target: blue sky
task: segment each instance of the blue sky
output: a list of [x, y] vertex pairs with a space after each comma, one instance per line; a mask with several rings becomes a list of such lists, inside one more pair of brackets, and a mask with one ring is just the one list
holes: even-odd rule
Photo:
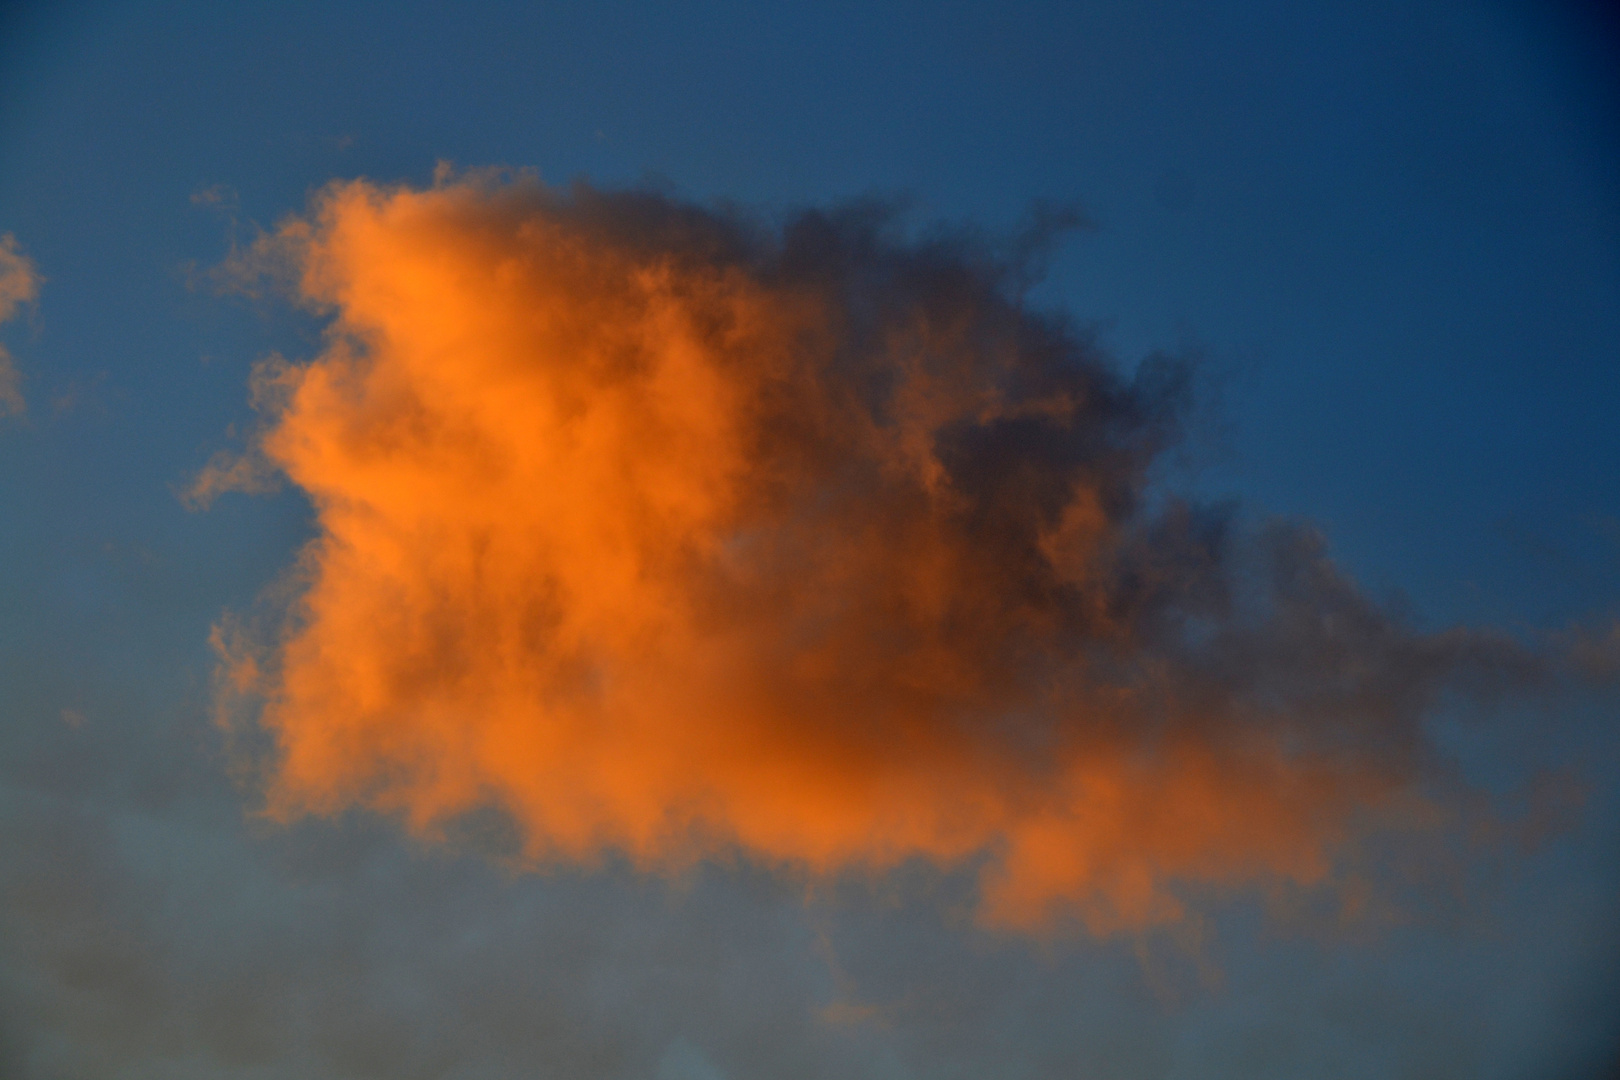
[[336, 178], [427, 184], [438, 161], [535, 169], [547, 183], [641, 186], [770, 215], [871, 197], [899, 200], [917, 230], [938, 222], [1008, 236], [1038, 203], [1078, 204], [1093, 225], [1063, 239], [1032, 299], [1096, 336], [1126, 370], [1158, 350], [1196, 358], [1201, 404], [1185, 447], [1161, 464], [1163, 488], [1236, 503], [1244, 521], [1293, 518], [1320, 530], [1342, 570], [1425, 630], [1467, 623], [1542, 643], [1581, 626], [1602, 634], [1620, 611], [1620, 111], [1612, 25], [1577, 5], [1366, 3], [468, 5], [105, 3], [7, 8], [0, 16], [0, 225], [42, 275], [39, 297], [1, 327], [28, 409], [0, 422], [0, 1068], [22, 1077], [785, 1076], [1597, 1076], [1614, 1057], [1619, 752], [1612, 691], [1591, 688], [1428, 721], [1436, 746], [1479, 784], [1506, 790], [1541, 769], [1579, 768], [1590, 793], [1582, 817], [1528, 855], [1485, 856], [1462, 871], [1461, 899], [1365, 936], [1280, 924], [1254, 896], [1217, 903], [1202, 952], [1122, 940], [1010, 941], [952, 921], [954, 882], [895, 880], [812, 889], [741, 861], [672, 884], [619, 866], [514, 877], [462, 850], [428, 852], [365, 814], [280, 828], [257, 820], [208, 721], [214, 621], [252, 604], [311, 534], [311, 509], [295, 489], [188, 510], [178, 495], [216, 451], [241, 445], [250, 366], [271, 352], [307, 359], [320, 349], [318, 321], [281, 303], [219, 294], [206, 272]]

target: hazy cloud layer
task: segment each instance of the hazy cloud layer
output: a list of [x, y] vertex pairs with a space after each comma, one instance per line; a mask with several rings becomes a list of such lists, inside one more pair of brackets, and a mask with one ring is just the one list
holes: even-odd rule
[[594, 862], [612, 852], [667, 870], [731, 851], [817, 874], [924, 859], [944, 868], [977, 866], [980, 922], [1041, 932], [1074, 919], [1096, 934], [1183, 921], [1185, 888], [1331, 885], [1339, 852], [1370, 828], [1431, 829], [1449, 821], [1420, 724], [1444, 692], [1482, 693], [1536, 679], [1540, 663], [1502, 636], [1464, 631], [1423, 635], [1365, 598], [1335, 570], [1310, 528], [1281, 525], [1244, 535], [1221, 512], [1156, 493], [1149, 474], [1177, 434], [1188, 382], [1177, 363], [1153, 359], [1130, 378], [1060, 318], [1027, 310], [1018, 291], [1027, 267], [963, 238], [910, 239], [875, 209], [803, 213], [776, 229], [646, 193], [549, 190], [533, 180], [477, 174], [422, 189], [336, 184], [256, 247], [241, 272], [278, 274], [304, 303], [332, 316], [323, 353], [307, 363], [267, 362], [255, 380], [264, 426], [247, 456], [206, 469], [197, 496], [285, 474], [314, 504], [319, 529], [264, 615], [220, 624], [222, 711], [239, 732], [263, 728], [274, 745], [259, 758], [271, 813], [283, 819], [370, 806], [433, 838], [482, 807], [509, 821], [522, 862]]
[[[1079, 940], [1052, 948], [973, 927], [962, 915], [971, 875], [944, 878], [917, 863], [874, 883], [856, 878], [815, 890], [745, 865], [701, 867], [673, 882], [636, 873], [615, 859], [593, 870], [510, 875], [483, 859], [400, 840], [387, 825], [354, 815], [285, 827], [243, 820], [238, 796], [207, 754], [206, 717], [173, 685], [144, 703], [103, 667], [107, 641], [90, 639], [57, 654], [69, 671], [11, 651], [0, 657], [9, 702], [0, 752], [0, 1075], [35, 1080], [75, 1077], [274, 1080], [535, 1077], [580, 1080], [1043, 1078], [1090, 1074], [1187, 1080], [1312, 1075], [1512, 1078], [1576, 1065], [1605, 1051], [1613, 1005], [1611, 896], [1580, 883], [1548, 886], [1572, 863], [1604, 866], [1610, 832], [1537, 862], [1535, 887], [1497, 897], [1459, 926], [1387, 926], [1370, 939], [1259, 931], [1242, 907], [1223, 909], [1193, 954], [1162, 940]], [[75, 695], [78, 724], [57, 715], [64, 693]]]

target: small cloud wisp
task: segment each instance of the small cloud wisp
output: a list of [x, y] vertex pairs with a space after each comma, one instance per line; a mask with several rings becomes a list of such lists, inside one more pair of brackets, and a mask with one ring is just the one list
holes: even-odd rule
[[[14, 317], [20, 307], [36, 300], [42, 280], [32, 260], [23, 254], [14, 236], [0, 233], [0, 324]], [[26, 402], [21, 390], [21, 377], [8, 350], [0, 344], [0, 415], [20, 415], [26, 411]]]

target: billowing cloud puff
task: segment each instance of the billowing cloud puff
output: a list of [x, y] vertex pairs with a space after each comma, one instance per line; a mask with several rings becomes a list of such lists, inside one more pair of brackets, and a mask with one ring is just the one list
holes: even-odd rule
[[[36, 299], [41, 279], [33, 262], [21, 252], [14, 236], [8, 233], [0, 236], [0, 323], [10, 320], [21, 306]], [[25, 409], [25, 400], [21, 392], [19, 375], [8, 351], [0, 344], [0, 415], [22, 413]]]
[[261, 365], [255, 391], [266, 422], [248, 457], [204, 471], [199, 495], [283, 473], [313, 504], [318, 529], [282, 591], [281, 618], [220, 625], [224, 713], [268, 732], [267, 806], [278, 817], [372, 807], [431, 837], [470, 812], [495, 808], [514, 825], [525, 860], [592, 860], [609, 851], [657, 869], [728, 851], [818, 874], [919, 859], [978, 870], [984, 923], [1036, 931], [1073, 919], [1101, 934], [1180, 920], [1187, 889], [1329, 881], [1338, 849], [1370, 821], [1410, 814], [1426, 754], [1419, 723], [1445, 685], [1527, 660], [1489, 635], [1419, 635], [1364, 599], [1332, 566], [1311, 530], [1278, 525], [1242, 539], [1223, 513], [1155, 494], [1148, 474], [1177, 433], [1187, 380], [1174, 362], [1150, 361], [1129, 379], [1059, 318], [1030, 312], [1015, 289], [1021, 269], [966, 240], [906, 240], [878, 212], [804, 213], [776, 230], [651, 194], [549, 189], [529, 178], [471, 176], [417, 189], [340, 183], [259, 245], [253, 257], [331, 319], [323, 353], [308, 362]]

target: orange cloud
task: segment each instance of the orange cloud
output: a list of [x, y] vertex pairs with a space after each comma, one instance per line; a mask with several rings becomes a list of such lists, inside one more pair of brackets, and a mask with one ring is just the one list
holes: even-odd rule
[[[19, 307], [36, 299], [41, 279], [32, 261], [22, 253], [13, 235], [0, 233], [0, 324], [12, 318]], [[0, 415], [24, 413], [26, 407], [20, 384], [20, 376], [8, 351], [0, 344]]]
[[1153, 496], [1146, 472], [1174, 435], [1184, 382], [1174, 364], [1150, 363], [1130, 381], [1056, 319], [1032, 314], [1008, 291], [1016, 270], [963, 242], [906, 242], [872, 213], [804, 214], [778, 232], [652, 195], [549, 190], [533, 180], [470, 176], [422, 189], [336, 184], [254, 250], [255, 266], [283, 273], [302, 301], [331, 315], [324, 351], [310, 362], [261, 365], [255, 391], [266, 423], [246, 461], [216, 463], [197, 482], [200, 495], [282, 473], [312, 501], [318, 529], [288, 581], [284, 617], [265, 632], [220, 628], [224, 704], [249, 709], [275, 746], [266, 763], [269, 811], [280, 818], [367, 806], [430, 836], [469, 811], [495, 806], [516, 824], [528, 860], [589, 860], [615, 850], [648, 867], [674, 867], [727, 849], [824, 873], [914, 859], [981, 867], [985, 922], [1035, 931], [1071, 918], [1102, 934], [1182, 919], [1182, 887], [1322, 882], [1358, 818], [1410, 783], [1421, 755], [1416, 727], [1436, 682], [1479, 643], [1417, 637], [1368, 604], [1335, 572], [1308, 531], [1280, 527], [1237, 555], [1222, 515]]

